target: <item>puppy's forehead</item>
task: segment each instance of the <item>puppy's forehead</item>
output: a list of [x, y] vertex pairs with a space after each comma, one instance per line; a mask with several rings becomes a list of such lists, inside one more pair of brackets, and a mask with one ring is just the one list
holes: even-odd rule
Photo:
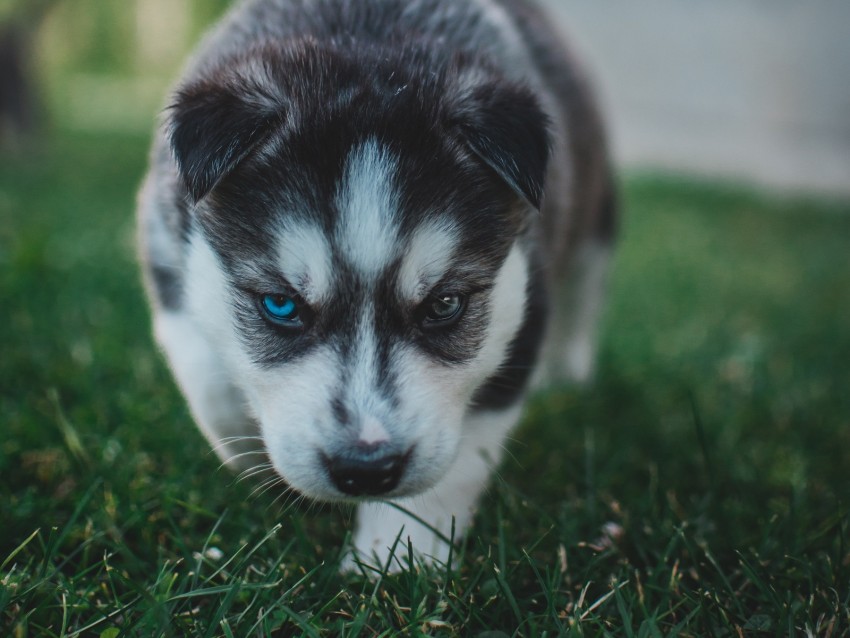
[[326, 195], [329, 206], [317, 206], [315, 210], [305, 201], [296, 210], [286, 209], [280, 219], [276, 260], [284, 277], [309, 302], [327, 302], [340, 292], [356, 289], [389, 290], [383, 283], [388, 283], [399, 299], [418, 303], [452, 270], [457, 270], [465, 246], [473, 248], [465, 257], [466, 266], [459, 271], [474, 270], [482, 274], [498, 265], [493, 256], [505, 251], [499, 249], [504, 229], [486, 210], [467, 210], [470, 201], [461, 195], [457, 201], [445, 196], [458, 186], [424, 179], [419, 167], [421, 159], [398, 154], [374, 137], [367, 137], [346, 150], [337, 175]]
[[368, 281], [387, 269], [398, 255], [399, 199], [395, 183], [398, 162], [389, 151], [373, 137], [354, 147], [346, 158], [344, 170], [335, 197], [335, 204], [338, 212], [334, 232], [334, 238], [342, 259], [356, 272]]
[[339, 278], [353, 274], [363, 281], [375, 280], [395, 260], [398, 253], [398, 197], [393, 183], [397, 162], [387, 149], [372, 138], [352, 147], [345, 158], [342, 172], [331, 195], [335, 212], [329, 225], [309, 211], [297, 211], [304, 214], [293, 214], [289, 211], [279, 218], [276, 230], [277, 242], [275, 259], [282, 275], [309, 303], [328, 302], [337, 287], [344, 284]]
[[457, 255], [460, 228], [450, 215], [437, 213], [426, 205], [426, 210], [403, 210], [399, 169], [399, 159], [387, 148], [373, 138], [352, 149], [347, 158], [335, 201], [338, 213], [334, 234], [335, 243], [345, 263], [367, 283], [388, 277], [396, 281], [398, 298], [420, 302], [429, 291], [444, 275]]

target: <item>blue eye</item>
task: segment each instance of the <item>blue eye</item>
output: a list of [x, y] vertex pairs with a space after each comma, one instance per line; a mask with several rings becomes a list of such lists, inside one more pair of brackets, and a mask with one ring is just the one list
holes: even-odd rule
[[292, 297], [282, 294], [266, 294], [261, 297], [261, 305], [265, 313], [272, 321], [292, 325], [300, 325], [298, 304]]

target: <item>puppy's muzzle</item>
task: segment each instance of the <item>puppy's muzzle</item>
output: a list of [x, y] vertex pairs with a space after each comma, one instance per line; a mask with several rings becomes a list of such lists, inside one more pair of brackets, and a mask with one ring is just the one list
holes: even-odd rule
[[375, 496], [388, 493], [397, 487], [403, 475], [412, 452], [412, 449], [403, 454], [385, 454], [378, 456], [345, 456], [341, 455], [330, 457], [322, 453], [322, 461], [334, 486], [341, 492], [350, 496]]

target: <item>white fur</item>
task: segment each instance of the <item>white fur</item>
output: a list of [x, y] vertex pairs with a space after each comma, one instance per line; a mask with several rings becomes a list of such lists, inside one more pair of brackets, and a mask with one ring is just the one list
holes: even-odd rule
[[375, 276], [394, 258], [397, 248], [397, 223], [395, 219], [397, 196], [393, 189], [392, 180], [395, 169], [395, 162], [387, 150], [381, 147], [376, 140], [371, 139], [351, 152], [346, 163], [343, 179], [336, 199], [340, 214], [337, 226], [337, 240], [346, 259], [366, 277]]
[[337, 355], [328, 347], [319, 347], [306, 357], [300, 358], [297, 364], [279, 366], [267, 371], [248, 371], [249, 381], [256, 388], [257, 404], [255, 408], [259, 414], [263, 435], [270, 458], [276, 471], [292, 486], [302, 494], [320, 500], [331, 501], [340, 499], [340, 495], [331, 483], [320, 462], [320, 454], [340, 433], [340, 428], [335, 422], [329, 401], [338, 380], [339, 370]]
[[196, 328], [209, 344], [214, 344], [219, 356], [228, 368], [245, 355], [239, 345], [234, 323], [231, 313], [231, 290], [222, 266], [217, 256], [200, 232], [194, 232], [188, 249], [185, 278], [186, 312]]
[[[390, 423], [393, 419], [392, 409], [378, 390], [377, 353], [377, 338], [375, 334], [374, 306], [367, 302], [361, 310], [357, 332], [354, 342], [354, 354], [348, 370], [349, 380], [345, 391], [344, 400], [346, 407], [352, 414], [356, 423], [372, 422], [371, 430], [384, 430], [384, 440], [393, 441], [399, 438], [393, 431]], [[362, 430], [360, 437], [363, 438]]]
[[399, 274], [399, 291], [401, 298], [410, 300], [414, 304], [422, 301], [448, 269], [455, 254], [458, 242], [458, 234], [451, 221], [446, 218], [436, 218], [428, 221], [415, 231], [405, 251]]
[[358, 442], [367, 445], [374, 445], [380, 443], [385, 443], [389, 441], [390, 435], [379, 419], [368, 416], [362, 419]]
[[246, 415], [244, 394], [233, 384], [222, 359], [211, 347], [207, 339], [197, 331], [197, 327], [186, 314], [160, 310], [155, 319], [154, 328], [157, 341], [168, 354], [171, 369], [182, 389], [196, 422], [221, 459], [234, 469], [242, 469], [263, 461], [263, 445], [258, 439], [250, 438], [259, 434], [257, 428]]
[[290, 220], [278, 230], [279, 239], [278, 244], [279, 266], [282, 275], [310, 305], [320, 304], [330, 296], [332, 285], [331, 249], [325, 236], [316, 225]]

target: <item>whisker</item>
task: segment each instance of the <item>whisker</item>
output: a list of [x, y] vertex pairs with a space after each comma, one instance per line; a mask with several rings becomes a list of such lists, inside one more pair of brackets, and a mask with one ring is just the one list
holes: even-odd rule
[[258, 435], [257, 436], [249, 435], [233, 435], [235, 436], [224, 437], [220, 437], [219, 440], [220, 441], [226, 442], [240, 440], [263, 440], [263, 437]]
[[245, 452], [230, 456], [219, 464], [218, 470], [221, 470], [234, 460], [244, 456], [253, 455], [262, 455], [268, 459], [266, 452], [264, 450], [260, 451], [255, 450], [251, 451]]
[[267, 479], [254, 488], [250, 494], [250, 498], [258, 499], [265, 493], [284, 482], [284, 479], [278, 476], [274, 476]]
[[259, 436], [234, 436], [228, 437], [220, 438], [216, 444], [211, 447], [212, 451], [217, 451], [225, 446], [245, 441], [263, 441], [263, 438]]
[[277, 503], [281, 498], [285, 499], [279, 504], [279, 508], [276, 516], [280, 517], [286, 514], [288, 510], [298, 507], [302, 501], [306, 500], [305, 496], [294, 490], [290, 489], [281, 492], [269, 505], [266, 509], [266, 511]]
[[238, 483], [261, 474], [271, 471], [273, 467], [271, 463], [262, 463], [242, 471], [237, 477], [235, 482]]
[[508, 447], [505, 443], [500, 443], [499, 446], [506, 456], [509, 457], [512, 462], [520, 469], [525, 469], [522, 465], [519, 460]]
[[260, 450], [251, 450], [239, 453], [228, 457], [228, 461], [229, 461], [251, 455], [267, 455], [266, 450], [262, 449]]

